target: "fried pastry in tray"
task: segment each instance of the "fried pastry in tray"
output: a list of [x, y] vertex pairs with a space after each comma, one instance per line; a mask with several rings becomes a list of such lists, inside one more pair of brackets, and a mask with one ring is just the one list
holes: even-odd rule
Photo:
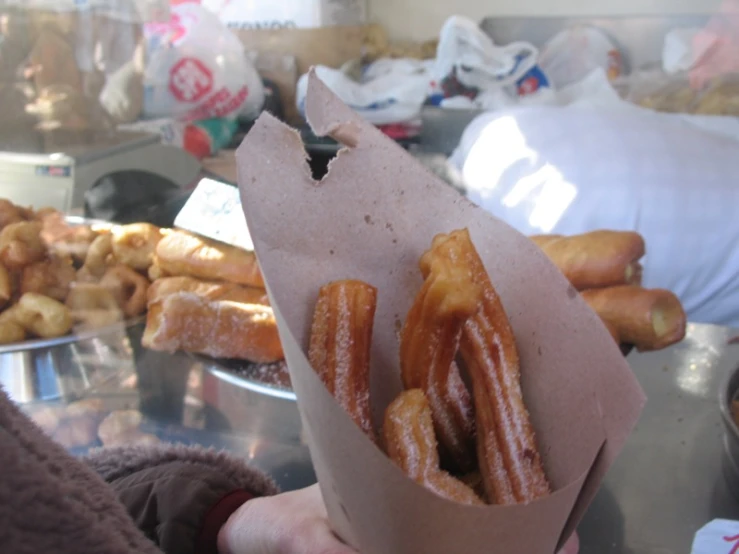
[[659, 289], [647, 289], [635, 286], [622, 286], [600, 289], [594, 289], [582, 292], [582, 297], [601, 318], [616, 342], [634, 345], [640, 351], [658, 350], [680, 341], [684, 338], [686, 330], [686, 315], [679, 299], [670, 291]]
[[530, 237], [562, 272], [577, 290], [629, 284], [640, 284], [642, 270], [639, 260], [646, 254], [644, 239], [636, 232], [600, 230], [572, 236], [544, 235]]
[[246, 286], [265, 287], [255, 254], [251, 252], [179, 230], [175, 230], [165, 236], [158, 242], [154, 263], [162, 275], [186, 276], [215, 281], [224, 281]]
[[208, 299], [215, 300], [226, 297], [230, 299], [248, 304], [256, 304], [269, 305], [266, 290], [255, 287], [247, 287], [225, 282], [219, 282], [205, 281], [191, 277], [183, 276], [167, 277], [158, 279], [149, 287], [147, 297], [149, 303], [157, 301], [175, 292], [189, 292]]
[[[148, 304], [147, 323], [142, 339], [143, 346], [155, 350], [174, 352], [178, 350], [208, 355], [214, 358], [232, 358], [261, 363], [269, 363], [281, 360], [284, 356], [273, 312], [270, 306], [262, 300], [265, 293], [245, 288], [226, 285], [192, 284], [192, 288], [175, 290], [176, 283], [161, 284], [156, 288]], [[211, 294], [201, 294], [209, 288]]]

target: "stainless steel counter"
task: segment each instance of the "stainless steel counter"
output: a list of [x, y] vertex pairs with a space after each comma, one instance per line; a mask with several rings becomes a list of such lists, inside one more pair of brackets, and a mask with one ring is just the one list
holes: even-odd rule
[[638, 426], [611, 471], [580, 527], [582, 554], [687, 554], [695, 532], [706, 523], [715, 518], [739, 519], [739, 501], [732, 496], [725, 483], [721, 472], [722, 426], [719, 408], [719, 389], [724, 378], [739, 366], [739, 345], [729, 343], [739, 332], [712, 326], [690, 325], [685, 342], [664, 351], [646, 354], [633, 353], [628, 358], [648, 397], [648, 402]]
[[[718, 404], [719, 388], [723, 379], [739, 365], [739, 346], [728, 343], [739, 331], [703, 325], [690, 325], [685, 342], [662, 352], [645, 354], [633, 353], [628, 358], [649, 399], [640, 422], [580, 526], [581, 554], [685, 554], [689, 551], [694, 533], [707, 522], [718, 517], [739, 519], [739, 502], [730, 495], [721, 473], [722, 424]], [[108, 411], [134, 407], [146, 417], [141, 430], [166, 440], [224, 448], [239, 454], [274, 476], [284, 490], [301, 487], [315, 482], [307, 447], [302, 441], [299, 416], [289, 392], [244, 383], [208, 363], [184, 355], [168, 356], [136, 348], [139, 338], [135, 329], [130, 338], [136, 366], [135, 373], [123, 371], [118, 381], [125, 386], [108, 385], [98, 393]], [[73, 448], [73, 452], [83, 452], [86, 448]], [[39, 408], [29, 404], [29, 412]]]

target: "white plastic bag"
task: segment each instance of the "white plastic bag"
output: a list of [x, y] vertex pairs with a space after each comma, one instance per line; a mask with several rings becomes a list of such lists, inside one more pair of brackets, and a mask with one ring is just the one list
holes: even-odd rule
[[621, 52], [611, 39], [602, 31], [594, 26], [579, 25], [561, 31], [548, 41], [541, 51], [539, 59], [539, 64], [551, 81], [555, 88], [560, 88], [580, 81], [594, 70], [600, 68], [607, 74], [610, 80], [614, 80], [623, 74], [624, 70]]
[[[421, 61], [406, 59], [392, 60], [383, 58], [365, 68], [361, 81], [355, 81], [342, 71], [323, 66], [316, 66], [316, 74], [339, 98], [368, 121], [376, 125], [384, 125], [412, 121], [420, 115], [420, 111], [429, 91], [430, 75], [428, 63]], [[297, 86], [296, 101], [299, 112], [304, 113], [304, 104], [307, 91], [308, 74], [300, 77]]]
[[739, 171], [736, 141], [687, 123], [686, 116], [657, 113], [624, 103], [623, 107], [585, 106], [518, 108], [481, 116], [469, 125], [451, 162], [461, 171], [468, 198], [525, 234], [549, 233], [571, 235], [599, 229], [634, 230], [646, 237], [647, 255], [644, 260], [644, 287], [670, 289], [681, 299], [691, 321], [739, 327], [739, 221], [735, 214], [739, 199], [739, 188], [735, 186], [735, 176]]
[[431, 100], [435, 105], [458, 107], [463, 103], [453, 98], [462, 96], [474, 101], [477, 108], [496, 109], [515, 103], [519, 97], [536, 93], [549, 86], [548, 81], [537, 65], [538, 51], [534, 46], [526, 42], [516, 42], [503, 46], [496, 46], [490, 37], [484, 33], [474, 21], [460, 16], [453, 16], [446, 21], [441, 30], [436, 59], [432, 67], [433, 91]]
[[534, 46], [525, 42], [515, 42], [502, 47], [495, 45], [488, 35], [484, 33], [474, 21], [460, 16], [453, 16], [446, 21], [440, 32], [436, 61], [433, 67], [432, 76], [438, 83], [454, 73], [458, 81], [465, 86], [482, 90], [514, 83], [536, 65], [538, 53]]
[[717, 42], [717, 37], [707, 36], [707, 40], [701, 41], [695, 39], [704, 32], [702, 28], [678, 28], [667, 33], [664, 41], [662, 62], [664, 71], [668, 74], [676, 74], [693, 69]]
[[184, 120], [196, 120], [235, 117], [242, 112], [257, 112], [264, 103], [264, 91], [262, 81], [247, 56], [243, 46], [237, 37], [221, 23], [216, 15], [195, 3], [186, 3], [173, 6], [170, 21], [165, 24], [151, 24], [146, 26], [148, 61], [145, 73], [145, 87], [144, 110], [147, 118], [173, 117]]

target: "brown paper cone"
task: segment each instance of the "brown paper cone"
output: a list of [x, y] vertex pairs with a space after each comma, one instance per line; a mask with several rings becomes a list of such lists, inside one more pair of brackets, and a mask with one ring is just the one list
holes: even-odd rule
[[[307, 116], [317, 135], [330, 134], [348, 146], [331, 165], [329, 175], [319, 183], [313, 182], [299, 135], [269, 115], [262, 115], [238, 151], [239, 183], [246, 217], [277, 319], [293, 385], [308, 433], [312, 458], [334, 528], [343, 539], [364, 554], [491, 554], [551, 554], [571, 534], [638, 418], [646, 398], [611, 337], [565, 279], [529, 239], [473, 205], [422, 167], [397, 145], [351, 111], [312, 74], [307, 99]], [[396, 325], [403, 320], [421, 283], [418, 260], [436, 234], [467, 227], [509, 315], [520, 350], [523, 391], [554, 494], [528, 505], [472, 507], [448, 502], [411, 481], [358, 429], [329, 394], [308, 363], [306, 353], [311, 316], [320, 285], [337, 278], [359, 278], [379, 288], [372, 356], [372, 398], [375, 422], [400, 389]]]

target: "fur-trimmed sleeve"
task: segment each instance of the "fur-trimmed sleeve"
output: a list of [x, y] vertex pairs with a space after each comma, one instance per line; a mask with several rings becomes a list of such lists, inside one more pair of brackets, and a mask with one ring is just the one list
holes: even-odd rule
[[278, 492], [275, 483], [267, 476], [233, 455], [199, 447], [175, 445], [143, 445], [96, 450], [84, 459], [115, 491], [140, 529], [166, 553], [176, 554], [203, 553], [217, 553], [216, 542], [218, 529], [239, 506], [253, 497], [271, 495]]
[[0, 537], [0, 552], [22, 552], [32, 554], [44, 554], [52, 552], [73, 552], [77, 554], [149, 554], [162, 553], [136, 527], [115, 495], [101, 478], [86, 465], [66, 452], [20, 411], [0, 386], [0, 496], [0, 519], [2, 526]]

